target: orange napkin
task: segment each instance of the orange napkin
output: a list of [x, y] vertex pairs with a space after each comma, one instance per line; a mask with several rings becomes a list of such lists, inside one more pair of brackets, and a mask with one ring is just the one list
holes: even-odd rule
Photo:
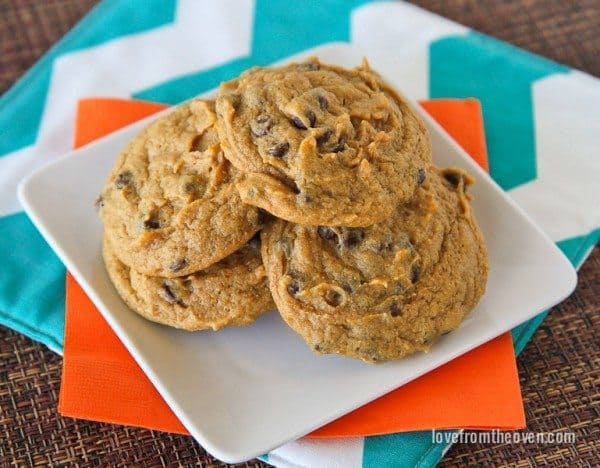
[[[525, 427], [525, 419], [510, 332], [474, 350], [313, 432], [309, 437], [362, 436], [416, 430], [451, 428], [512, 429]], [[180, 433], [187, 432], [74, 279], [67, 274], [65, 345], [59, 411], [61, 415]], [[163, 109], [163, 105], [145, 102], [113, 99], [88, 99], [80, 102], [77, 114], [75, 146], [80, 146], [134, 121]], [[446, 129], [481, 166], [488, 169], [482, 118], [479, 102], [472, 99], [460, 100], [440, 100], [423, 102], [422, 106]]]

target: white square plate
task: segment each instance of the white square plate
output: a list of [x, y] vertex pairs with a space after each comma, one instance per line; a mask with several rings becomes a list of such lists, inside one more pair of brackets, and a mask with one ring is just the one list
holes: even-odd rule
[[[490, 255], [490, 275], [486, 293], [477, 307], [458, 330], [445, 336], [426, 354], [420, 353], [403, 360], [374, 366], [338, 356], [316, 356], [276, 313], [268, 314], [250, 327], [213, 332], [187, 333], [146, 321], [128, 309], [113, 289], [101, 259], [101, 224], [94, 207], [94, 202], [117, 155], [129, 139], [155, 117], [151, 117], [58, 159], [26, 179], [20, 186], [20, 199], [32, 220], [83, 288], [178, 417], [199, 443], [215, 456], [227, 462], [239, 462], [256, 456], [303, 435], [445, 363], [514, 327], [559, 302], [571, 293], [576, 283], [576, 272], [555, 245], [428, 115], [415, 106], [430, 129], [435, 163], [443, 166], [452, 165], [463, 167], [475, 177], [473, 208], [484, 233]], [[362, 55], [345, 44], [334, 44], [305, 53], [301, 56], [318, 55], [323, 61], [353, 67], [360, 63]], [[402, 90], [402, 83], [394, 82], [394, 76], [380, 69], [392, 84]]]

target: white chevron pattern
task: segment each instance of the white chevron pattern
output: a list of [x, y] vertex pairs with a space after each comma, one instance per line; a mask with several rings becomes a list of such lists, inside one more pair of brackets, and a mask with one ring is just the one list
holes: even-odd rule
[[385, 2], [364, 6], [353, 11], [351, 22], [352, 43], [360, 46], [363, 52], [382, 74], [394, 77], [396, 83], [402, 83], [402, 92], [414, 100], [427, 99], [429, 95], [429, 47], [432, 42], [445, 36], [467, 34], [468, 28], [432, 14], [412, 5], [401, 2]]
[[533, 100], [535, 116], [535, 135], [537, 159], [537, 178], [510, 191], [510, 195], [539, 225], [555, 241], [575, 237], [592, 230], [600, 225], [600, 150], [598, 146], [598, 136], [600, 132], [600, 88], [596, 79], [581, 72], [574, 71], [567, 74], [556, 74], [533, 83]]
[[270, 452], [268, 462], [280, 468], [316, 467], [329, 468], [338, 468], [359, 467], [363, 465], [364, 437], [357, 437], [355, 438], [319, 439], [302, 439], [288, 443], [281, 447]]

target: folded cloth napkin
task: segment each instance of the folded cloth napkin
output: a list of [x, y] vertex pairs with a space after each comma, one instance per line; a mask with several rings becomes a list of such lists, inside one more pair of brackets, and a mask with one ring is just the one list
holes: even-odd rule
[[[600, 172], [598, 157], [600, 109], [600, 86], [596, 78], [525, 52], [406, 3], [359, 0], [329, 0], [305, 3], [302, 8], [289, 8], [289, 2], [262, 0], [129, 0], [104, 0], [41, 59], [0, 101], [0, 264], [0, 322], [48, 345], [57, 352], [62, 352], [64, 328], [64, 268], [24, 214], [16, 198], [16, 186], [24, 175], [71, 148], [76, 104], [80, 98], [96, 95], [131, 97], [173, 104], [215, 87], [221, 80], [231, 78], [252, 65], [264, 65], [319, 45], [343, 42], [361, 49], [377, 68], [402, 80], [404, 92], [414, 99], [476, 96], [482, 103], [492, 176], [537, 223], [555, 240], [575, 265], [580, 265], [600, 236], [597, 188]], [[431, 466], [438, 460], [449, 445], [432, 443], [430, 432], [413, 433], [345, 441], [344, 447], [326, 442], [298, 443], [293, 449], [271, 453], [270, 461], [281, 466], [314, 465], [368, 466], [382, 464]], [[512, 331], [516, 352], [521, 351], [545, 315], [541, 315]]]
[[[415, 381], [315, 431], [311, 437], [364, 436], [414, 430], [457, 427], [513, 429], [523, 427], [525, 422], [511, 337], [507, 333]], [[144, 427], [181, 433], [185, 430], [73, 278], [67, 277], [65, 346], [59, 410], [62, 415]], [[117, 99], [86, 99], [79, 102], [76, 120], [75, 146], [80, 146], [117, 128], [166, 107], [146, 102]], [[422, 104], [483, 167], [488, 168], [481, 111], [477, 100], [428, 100]]]

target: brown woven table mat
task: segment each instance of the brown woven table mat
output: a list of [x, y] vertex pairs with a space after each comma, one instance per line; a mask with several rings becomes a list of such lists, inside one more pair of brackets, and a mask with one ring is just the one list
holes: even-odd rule
[[[578, 288], [568, 300], [554, 308], [518, 360], [520, 377], [529, 430], [534, 432], [575, 431], [577, 443], [569, 445], [515, 444], [511, 445], [477, 444], [456, 444], [445, 457], [442, 466], [456, 466], [476, 464], [528, 466], [547, 463], [557, 466], [598, 465], [600, 458], [600, 304], [600, 249], [596, 248], [580, 272]], [[225, 466], [210, 456], [189, 437], [59, 417], [56, 411], [61, 371], [61, 358], [40, 345], [5, 328], [0, 328], [0, 465], [12, 466], [72, 464], [109, 466], [154, 465], [182, 465]], [[422, 0], [415, 2], [428, 9], [486, 33], [595, 75], [600, 75], [600, 2], [596, 0], [573, 1], [553, 0], [484, 0]], [[26, 69], [97, 2], [90, 0], [0, 0], [0, 93], [4, 92]], [[255, 460], [240, 466], [268, 466]]]

